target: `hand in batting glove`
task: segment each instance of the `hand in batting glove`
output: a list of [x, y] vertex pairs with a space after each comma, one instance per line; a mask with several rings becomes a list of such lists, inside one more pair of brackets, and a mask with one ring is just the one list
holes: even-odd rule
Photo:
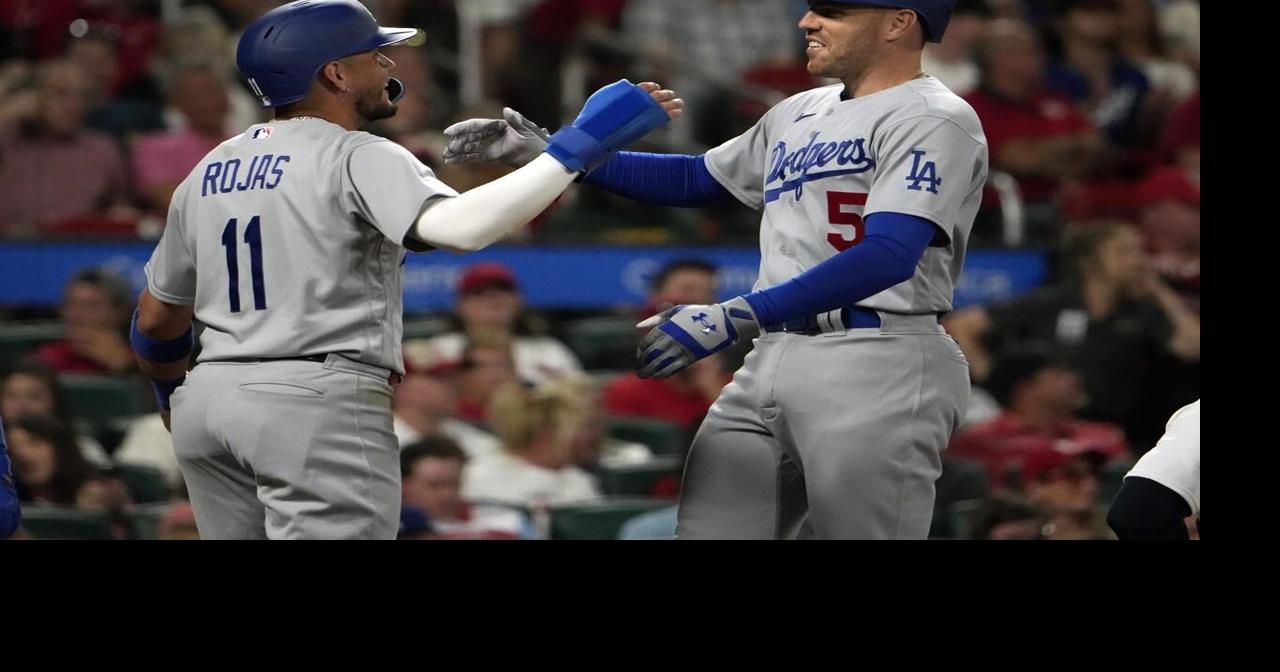
[[638, 373], [640, 378], [666, 378], [684, 369], [694, 362], [724, 349], [740, 340], [754, 338], [761, 329], [752, 308], [742, 296], [721, 304], [703, 305], [679, 305], [651, 317], [638, 324], [639, 328], [654, 327], [642, 340], [637, 351], [641, 367]]
[[545, 150], [550, 132], [529, 121], [520, 113], [510, 108], [503, 108], [503, 119], [471, 119], [451, 125], [443, 131], [449, 141], [441, 157], [449, 164], [482, 161], [496, 161], [515, 167], [522, 167], [534, 159]]
[[[511, 108], [504, 108], [502, 119], [471, 119], [451, 125], [444, 132], [448, 143], [441, 157], [449, 164], [485, 161], [501, 162], [514, 167], [521, 167], [534, 159], [547, 148], [550, 133]], [[665, 110], [671, 120], [683, 115], [684, 103], [673, 91], [663, 89], [654, 82], [644, 82], [637, 85]]]

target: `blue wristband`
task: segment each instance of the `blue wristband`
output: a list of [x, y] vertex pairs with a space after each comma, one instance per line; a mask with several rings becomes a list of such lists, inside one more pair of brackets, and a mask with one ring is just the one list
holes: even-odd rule
[[130, 341], [134, 352], [144, 359], [158, 363], [168, 363], [178, 361], [187, 357], [193, 349], [194, 343], [193, 327], [189, 327], [184, 334], [173, 340], [163, 341], [150, 338], [138, 330], [138, 319], [139, 313], [136, 309], [131, 322]]
[[587, 133], [571, 126], [565, 126], [552, 135], [545, 151], [563, 164], [572, 172], [581, 172], [591, 170], [603, 163], [608, 156], [608, 149], [595, 138]]

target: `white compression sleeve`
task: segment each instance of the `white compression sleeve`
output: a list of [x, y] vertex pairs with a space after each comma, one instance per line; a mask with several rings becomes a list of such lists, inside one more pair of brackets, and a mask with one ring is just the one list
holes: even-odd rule
[[544, 153], [525, 166], [503, 177], [454, 197], [443, 199], [420, 215], [412, 230], [412, 235], [419, 240], [433, 246], [455, 251], [474, 251], [482, 249], [508, 235], [531, 220], [548, 207], [578, 177], [556, 159]]

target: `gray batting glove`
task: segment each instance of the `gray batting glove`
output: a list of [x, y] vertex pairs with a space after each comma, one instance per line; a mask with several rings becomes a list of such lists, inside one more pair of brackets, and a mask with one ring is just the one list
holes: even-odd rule
[[760, 325], [753, 310], [744, 297], [737, 297], [726, 302], [709, 305], [678, 305], [642, 321], [637, 328], [653, 328], [641, 341], [637, 350], [639, 362], [638, 378], [667, 378], [684, 369], [693, 363], [727, 348], [740, 340], [750, 340], [760, 333]]
[[514, 167], [522, 167], [543, 153], [548, 144], [549, 132], [526, 119], [522, 114], [510, 108], [503, 108], [504, 119], [472, 119], [454, 124], [444, 130], [448, 141], [442, 157], [447, 164], [483, 161], [492, 162], [501, 162]]

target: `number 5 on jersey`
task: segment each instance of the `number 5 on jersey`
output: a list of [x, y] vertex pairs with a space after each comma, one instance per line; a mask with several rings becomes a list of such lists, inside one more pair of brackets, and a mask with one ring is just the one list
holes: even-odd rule
[[846, 210], [846, 206], [851, 207], [861, 207], [866, 205], [869, 194], [835, 191], [827, 192], [829, 223], [835, 226], [844, 227], [851, 227], [851, 231], [831, 232], [827, 237], [829, 243], [837, 250], [842, 252], [860, 243], [865, 235], [865, 230], [863, 218], [859, 213]]
[[[263, 310], [267, 308], [265, 287], [263, 277], [263, 261], [260, 216], [254, 216], [245, 228], [243, 240], [249, 246], [254, 304], [254, 310]], [[237, 218], [231, 218], [225, 227], [221, 239], [222, 244], [226, 249], [226, 257], [229, 279], [229, 300], [230, 312], [238, 314], [241, 310], [237, 237], [238, 223]]]

